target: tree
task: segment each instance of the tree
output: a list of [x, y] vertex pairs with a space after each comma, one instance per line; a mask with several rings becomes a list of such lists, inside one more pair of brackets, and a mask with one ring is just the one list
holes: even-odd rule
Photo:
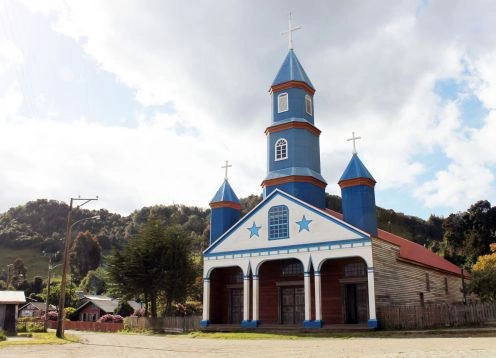
[[490, 247], [491, 254], [479, 256], [476, 263], [472, 268], [472, 274], [469, 287], [469, 291], [478, 295], [482, 301], [496, 301], [496, 243], [492, 243]]
[[118, 305], [114, 313], [123, 317], [127, 317], [133, 314], [134, 313], [134, 309], [132, 307], [127, 301], [123, 300], [121, 300]]
[[109, 275], [114, 290], [124, 297], [130, 298], [143, 295], [145, 299], [145, 311], [149, 309], [152, 317], [157, 317], [157, 305], [160, 294], [165, 297], [165, 311], [169, 312], [172, 306], [172, 302], [185, 299], [188, 289], [195, 277], [194, 266], [190, 256], [191, 238], [178, 226], [172, 226], [165, 229], [159, 220], [153, 219], [142, 226], [138, 234], [129, 241], [122, 251], [114, 250], [113, 254], [109, 259]]
[[86, 293], [94, 294], [99, 295], [103, 294], [106, 290], [106, 278], [107, 274], [105, 270], [101, 267], [97, 269], [88, 271], [87, 275], [83, 278], [80, 284], [79, 289]]
[[72, 271], [74, 276], [74, 280], [78, 285], [90, 270], [95, 270], [99, 267], [101, 260], [101, 252], [102, 250], [97, 238], [88, 231], [80, 232], [76, 238], [70, 254], [70, 260]]

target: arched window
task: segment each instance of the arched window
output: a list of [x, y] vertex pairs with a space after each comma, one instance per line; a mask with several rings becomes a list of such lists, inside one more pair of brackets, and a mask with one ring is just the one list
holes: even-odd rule
[[278, 95], [278, 113], [288, 111], [288, 93], [282, 93]]
[[308, 95], [306, 95], [305, 98], [306, 112], [310, 115], [312, 115], [312, 100], [310, 96]]
[[283, 205], [278, 205], [270, 208], [268, 214], [268, 229], [269, 233], [268, 238], [269, 240], [284, 239], [289, 237], [289, 212], [287, 206]]
[[288, 147], [287, 140], [285, 139], [280, 139], [276, 141], [275, 146], [275, 161], [287, 159], [288, 157]]

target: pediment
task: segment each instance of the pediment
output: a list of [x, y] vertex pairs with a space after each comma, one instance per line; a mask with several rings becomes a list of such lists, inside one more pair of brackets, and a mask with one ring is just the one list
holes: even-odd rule
[[[354, 241], [370, 240], [370, 235], [330, 215], [322, 210], [312, 206], [280, 190], [276, 190], [237, 223], [208, 248], [204, 252], [204, 256], [215, 256], [219, 255], [251, 253], [259, 251], [275, 250], [307, 247], [314, 248], [324, 245], [331, 245], [335, 243], [341, 245], [352, 245]], [[269, 214], [272, 214], [278, 210], [283, 210], [287, 215], [285, 220], [281, 223], [269, 219]], [[283, 228], [287, 226], [287, 232]]]

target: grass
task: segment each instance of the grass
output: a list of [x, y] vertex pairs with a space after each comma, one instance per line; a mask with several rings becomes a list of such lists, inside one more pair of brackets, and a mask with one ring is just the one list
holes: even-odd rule
[[[31, 248], [19, 249], [14, 249], [3, 246], [0, 246], [0, 271], [3, 267], [5, 269], [8, 264], [13, 264], [16, 258], [20, 257], [24, 262], [27, 269], [27, 278], [29, 281], [33, 280], [35, 276], [40, 276], [47, 280], [48, 258], [43, 256], [42, 252], [36, 249]], [[61, 267], [57, 267], [54, 271], [56, 275], [61, 275]]]
[[30, 338], [28, 337], [19, 335], [18, 337], [22, 339], [10, 338], [8, 336], [6, 341], [0, 341], [0, 352], [3, 347], [9, 346], [20, 345], [28, 345], [51, 344], [56, 344], [58, 345], [72, 343], [76, 343], [81, 342], [79, 338], [75, 336], [66, 334], [64, 339], [57, 338], [54, 332], [50, 332], [46, 333], [32, 333]]

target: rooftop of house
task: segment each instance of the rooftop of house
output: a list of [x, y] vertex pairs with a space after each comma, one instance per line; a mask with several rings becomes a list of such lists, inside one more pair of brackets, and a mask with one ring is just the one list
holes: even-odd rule
[[0, 291], [0, 304], [17, 304], [26, 303], [26, 298], [24, 292], [25, 291]]

